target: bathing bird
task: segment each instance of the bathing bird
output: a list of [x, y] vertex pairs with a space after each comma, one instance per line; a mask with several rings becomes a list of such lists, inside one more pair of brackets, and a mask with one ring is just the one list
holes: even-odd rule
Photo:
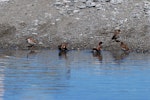
[[104, 43], [100, 41], [97, 47], [92, 49], [94, 53], [96, 50], [96, 52], [100, 52], [102, 48], [102, 43]]
[[120, 46], [123, 51], [129, 51], [129, 48], [124, 42], [120, 42]]
[[119, 37], [120, 32], [121, 34], [121, 30], [119, 29], [117, 30], [116, 31], [115, 29], [114, 34], [111, 39], [117, 41], [115, 42], [119, 42], [121, 41], [117, 40]]
[[60, 43], [62, 44], [58, 45], [58, 49], [61, 51], [68, 51], [68, 47], [67, 49], [68, 43], [64, 42], [65, 43]]
[[37, 40], [33, 39], [35, 38], [30, 37], [28, 38], [27, 39], [27, 43], [30, 45], [28, 47], [30, 48], [37, 44]]

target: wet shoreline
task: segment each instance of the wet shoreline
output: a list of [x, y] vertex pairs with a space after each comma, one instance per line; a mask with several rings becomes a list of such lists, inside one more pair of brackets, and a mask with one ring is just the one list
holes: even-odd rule
[[[6, 52], [17, 51], [30, 51], [28, 52], [32, 51], [36, 51], [34, 52], [38, 51], [42, 51], [47, 50], [54, 51], [52, 50], [60, 51], [56, 48], [44, 48], [40, 47], [39, 49], [38, 47], [32, 50], [27, 49], [29, 48], [0, 48], [0, 51]], [[102, 52], [108, 52], [117, 54], [118, 52], [118, 54], [121, 53], [127, 53], [125, 52], [120, 49], [116, 49], [112, 48], [114, 49], [106, 48], [101, 51]], [[149, 54], [150, 54], [150, 50], [143, 50], [137, 49], [133, 50], [133, 48], [131, 51], [131, 48], [129, 52], [127, 52], [128, 54], [133, 53]], [[68, 52], [75, 51], [88, 51], [92, 53], [92, 48], [70, 48], [69, 47]]]

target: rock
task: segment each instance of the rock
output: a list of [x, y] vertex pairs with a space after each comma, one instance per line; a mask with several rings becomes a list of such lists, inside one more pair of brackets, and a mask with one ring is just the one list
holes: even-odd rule
[[104, 9], [103, 5], [100, 4], [96, 4], [95, 6], [97, 10], [101, 10], [105, 11], [105, 7]]
[[52, 14], [50, 13], [45, 13], [45, 18], [47, 18], [51, 19], [52, 18]]
[[77, 18], [74, 19], [79, 20], [81, 19], [77, 17]]
[[56, 21], [57, 22], [61, 20], [60, 18], [57, 18]]
[[81, 9], [85, 9], [86, 7], [86, 5], [85, 4], [81, 4], [81, 5], [76, 6]]
[[87, 0], [79, 0], [79, 2], [86, 3]]
[[144, 2], [144, 9], [145, 15], [146, 15], [150, 17], [150, 2], [146, 1], [148, 2]]
[[115, 4], [119, 4], [123, 2], [125, 0], [108, 0], [106, 0], [111, 2], [109, 3]]
[[38, 35], [38, 33], [31, 33], [34, 35]]
[[93, 0], [93, 2], [99, 2], [99, 0]]
[[40, 41], [38, 44], [43, 45], [43, 42]]
[[63, 0], [64, 3], [70, 3], [72, 1], [67, 0]]
[[96, 8], [100, 8], [101, 6], [101, 4], [96, 4], [95, 6]]
[[11, 0], [0, 0], [0, 3], [2, 3], [10, 1]]
[[95, 7], [96, 5], [96, 3], [91, 1], [87, 1], [86, 3], [86, 7]]
[[110, 2], [112, 0], [105, 0], [105, 2]]
[[67, 14], [72, 15], [73, 15], [73, 9], [68, 9], [67, 12]]
[[76, 9], [72, 11], [74, 12], [72, 13], [79, 13], [81, 11]]
[[61, 7], [65, 5], [61, 2], [56, 2], [54, 5], [57, 7]]
[[74, 0], [74, 3], [77, 3], [78, 1], [79, 0]]

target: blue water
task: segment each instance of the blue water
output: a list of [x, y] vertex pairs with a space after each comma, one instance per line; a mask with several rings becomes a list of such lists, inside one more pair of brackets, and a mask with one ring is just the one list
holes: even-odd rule
[[150, 100], [150, 54], [139, 54], [135, 53], [125, 54], [121, 52], [117, 52], [111, 53], [113, 52], [104, 51], [99, 55], [93, 55], [89, 50], [75, 51], [70, 51], [66, 53], [59, 54], [57, 50], [41, 50], [33, 52], [27, 51], [0, 51], [0, 100]]

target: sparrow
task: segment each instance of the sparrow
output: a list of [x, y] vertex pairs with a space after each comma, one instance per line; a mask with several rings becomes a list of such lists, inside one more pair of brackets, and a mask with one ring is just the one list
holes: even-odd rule
[[129, 51], [129, 47], [125, 44], [126, 43], [120, 42], [120, 46], [123, 51]]
[[115, 29], [114, 34], [111, 39], [117, 41], [115, 42], [119, 42], [121, 41], [117, 40], [119, 37], [120, 32], [121, 34], [121, 30], [119, 29], [117, 30], [116, 31]]

